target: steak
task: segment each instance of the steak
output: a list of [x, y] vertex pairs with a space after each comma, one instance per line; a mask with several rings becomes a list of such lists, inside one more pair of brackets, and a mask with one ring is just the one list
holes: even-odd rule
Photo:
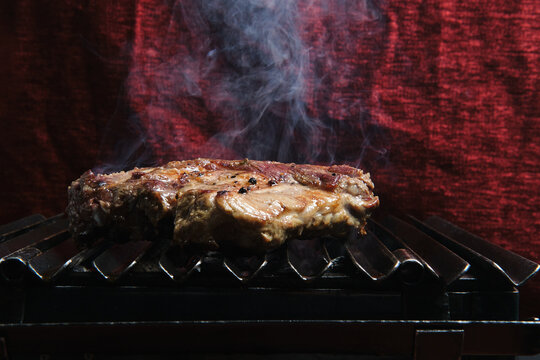
[[69, 186], [67, 212], [70, 222], [70, 230], [75, 237], [84, 242], [91, 242], [103, 235], [125, 240], [171, 236], [174, 243], [182, 247], [190, 247], [202, 250], [239, 249], [251, 252], [265, 252], [277, 248], [288, 239], [327, 235], [342, 236], [354, 228], [363, 234], [369, 210], [377, 206], [380, 199], [372, 193], [373, 184], [368, 173], [346, 165], [322, 166], [289, 164], [265, 161], [241, 160], [198, 159], [183, 161], [174, 161], [160, 167], [138, 168], [129, 171], [98, 175], [89, 170]]

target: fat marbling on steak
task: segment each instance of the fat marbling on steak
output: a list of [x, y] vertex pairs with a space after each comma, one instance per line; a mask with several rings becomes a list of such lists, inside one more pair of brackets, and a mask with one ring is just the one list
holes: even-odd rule
[[83, 241], [90, 241], [103, 233], [122, 239], [162, 236], [172, 236], [175, 244], [206, 250], [237, 248], [255, 252], [269, 251], [283, 244], [287, 239], [326, 235], [342, 236], [353, 228], [363, 232], [369, 210], [377, 206], [379, 199], [372, 192], [373, 184], [368, 173], [346, 165], [325, 166], [290, 164], [266, 161], [238, 160], [197, 159], [171, 162], [162, 167], [138, 168], [128, 171], [109, 174], [98, 174], [88, 171], [72, 183], [68, 190], [69, 201], [66, 211], [70, 220], [70, 229], [75, 236]]

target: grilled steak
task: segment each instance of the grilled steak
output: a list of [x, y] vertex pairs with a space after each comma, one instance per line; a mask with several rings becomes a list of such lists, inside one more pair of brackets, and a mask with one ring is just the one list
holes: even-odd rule
[[324, 235], [342, 236], [353, 227], [363, 232], [368, 210], [378, 205], [378, 198], [372, 193], [373, 185], [368, 174], [352, 167], [343, 165], [326, 166], [286, 164], [275, 162], [244, 160], [235, 161], [223, 160], [197, 159], [186, 161], [173, 161], [161, 167], [149, 168], [136, 168], [130, 171], [110, 174], [98, 174], [88, 171], [72, 183], [68, 190], [69, 200], [67, 211], [70, 221], [70, 228], [74, 236], [84, 241], [91, 241], [100, 234], [111, 234], [115, 237], [123, 239], [172, 235], [175, 244], [207, 250], [238, 248], [254, 252], [263, 252], [276, 248], [288, 239]]

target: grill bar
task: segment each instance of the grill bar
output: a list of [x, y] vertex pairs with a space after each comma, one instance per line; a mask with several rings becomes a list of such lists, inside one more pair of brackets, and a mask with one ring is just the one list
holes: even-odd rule
[[287, 261], [289, 265], [300, 278], [305, 281], [311, 281], [319, 277], [327, 271], [332, 266], [333, 262], [324, 243], [324, 239], [320, 238], [314, 238], [316, 239], [300, 240], [293, 240], [288, 242], [287, 247]]
[[399, 262], [399, 273], [400, 277], [404, 283], [411, 285], [418, 284], [423, 280], [425, 272], [424, 264], [419, 260], [417, 256], [407, 249], [403, 248], [394, 250], [393, 254]]
[[9, 281], [19, 281], [23, 280], [26, 272], [27, 266], [27, 260], [32, 258], [40, 254], [42, 252], [40, 250], [34, 247], [26, 247], [0, 259], [0, 272], [3, 278]]
[[15, 221], [11, 223], [0, 226], [0, 242], [7, 238], [15, 234], [31, 228], [45, 221], [47, 219], [43, 215], [39, 214], [35, 214]]
[[418, 254], [436, 275], [440, 279], [447, 285], [452, 283], [467, 271], [470, 265], [464, 260], [453, 252], [415, 227], [391, 215], [382, 218], [381, 223], [384, 227], [404, 241], [412, 249]]
[[345, 247], [349, 256], [356, 267], [374, 281], [380, 281], [389, 277], [402, 263], [393, 253], [389, 251], [373, 233], [369, 232], [364, 237], [360, 238], [354, 233], [350, 235], [345, 245]]
[[168, 249], [163, 252], [159, 260], [159, 267], [173, 280], [179, 282], [183, 282], [190, 276], [192, 272], [200, 270], [203, 259], [202, 255], [176, 251], [173, 249]]
[[107, 280], [112, 281], [116, 281], [138, 262], [150, 248], [154, 244], [150, 241], [134, 241], [121, 244], [114, 244], [97, 257], [92, 263], [95, 269]]
[[46, 281], [52, 281], [64, 271], [71, 267], [75, 266], [97, 254], [104, 250], [105, 246], [105, 241], [103, 240], [97, 242], [94, 247], [81, 250], [79, 246], [74, 239], [70, 237], [70, 238], [55, 247], [53, 247], [31, 259], [28, 263], [29, 268], [39, 279]]
[[501, 247], [486, 241], [438, 217], [433, 216], [422, 222], [411, 216], [410, 218], [418, 227], [456, 253], [494, 277], [508, 281], [514, 286], [520, 286], [540, 270], [540, 265], [533, 262], [515, 253], [506, 250]]
[[224, 266], [228, 270], [239, 280], [243, 283], [247, 283], [253, 278], [268, 264], [268, 260], [266, 255], [259, 256], [258, 254], [254, 256], [238, 257], [226, 257], [223, 261]]
[[422, 258], [405, 242], [399, 237], [377, 221], [370, 219], [369, 224], [375, 233], [384, 244], [393, 254], [399, 261], [399, 274], [403, 281], [410, 284], [418, 283], [423, 279], [426, 272], [430, 272], [433, 279], [438, 277], [432, 268], [428, 266]]
[[173, 280], [179, 282], [183, 282], [190, 276], [192, 272], [200, 270], [203, 259], [202, 255], [176, 251], [176, 249], [168, 249], [163, 252], [159, 260], [159, 267]]
[[68, 238], [67, 225], [67, 219], [60, 217], [55, 217], [46, 222], [41, 222], [42, 226], [31, 230], [23, 234], [7, 240], [0, 244], [0, 253], [4, 256], [0, 258], [0, 271], [5, 279], [12, 281], [19, 281], [23, 279], [26, 272], [28, 262], [33, 258], [39, 255], [44, 251], [61, 243]]
[[0, 258], [3, 258], [11, 254], [28, 246], [31, 246], [63, 234], [67, 233], [67, 227], [68, 225], [67, 218], [61, 218], [57, 219], [52, 219], [52, 222], [26, 233], [5, 241], [0, 244]]

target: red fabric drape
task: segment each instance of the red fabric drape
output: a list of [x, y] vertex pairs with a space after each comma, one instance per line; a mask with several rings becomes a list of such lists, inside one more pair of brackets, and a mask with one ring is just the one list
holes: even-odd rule
[[[446, 0], [389, 1], [373, 4], [365, 18], [347, 16], [347, 9], [334, 5], [319, 6], [305, 0], [298, 3], [300, 35], [311, 55], [305, 97], [307, 113], [312, 117], [329, 119], [340, 126], [334, 134], [336, 162], [362, 157], [365, 143], [380, 159], [368, 163], [378, 192], [386, 205], [422, 215], [437, 214], [481, 236], [529, 258], [540, 262], [540, 179], [539, 175], [540, 157], [540, 8], [535, 0], [462, 2]], [[92, 2], [64, 1], [45, 3], [23, 0], [2, 2], [0, 9], [0, 143], [2, 167], [0, 224], [32, 213], [55, 214], [65, 209], [67, 185], [84, 171], [117, 156], [132, 145], [129, 134], [142, 134], [154, 159], [164, 160], [208, 155], [209, 150], [227, 157], [242, 155], [210, 139], [228, 125], [212, 104], [212, 83], [202, 78], [199, 82], [200, 94], [175, 97], [172, 91], [168, 103], [155, 102], [156, 91], [167, 91], [173, 84], [166, 81], [174, 65], [187, 66], [187, 58], [203, 56], [196, 38], [181, 22], [187, 19], [171, 16], [172, 3], [153, 0]]]

